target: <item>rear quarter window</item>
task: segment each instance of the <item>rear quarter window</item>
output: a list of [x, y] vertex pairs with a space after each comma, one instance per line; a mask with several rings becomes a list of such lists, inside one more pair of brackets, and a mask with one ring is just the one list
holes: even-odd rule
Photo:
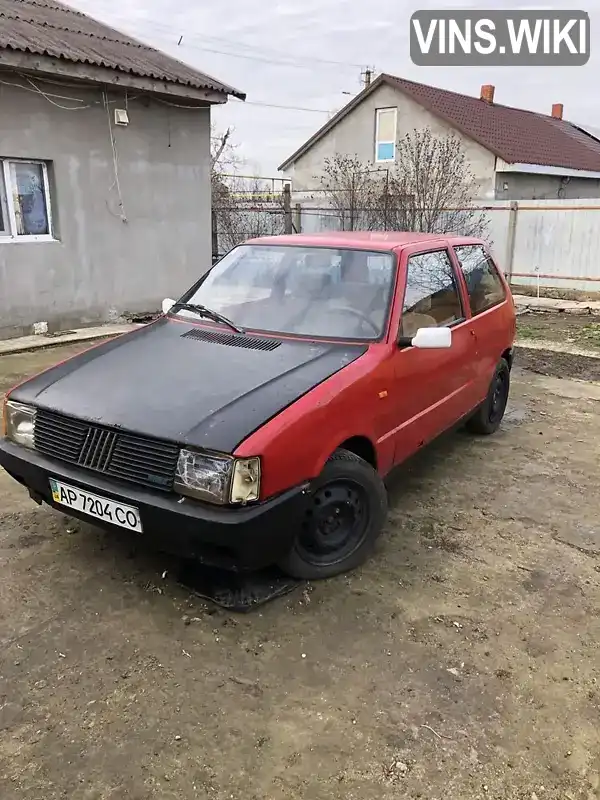
[[496, 267], [492, 260], [483, 247], [479, 245], [454, 246], [454, 250], [465, 278], [468, 290], [470, 306], [472, 315], [478, 314], [502, 302], [506, 296], [505, 289]]

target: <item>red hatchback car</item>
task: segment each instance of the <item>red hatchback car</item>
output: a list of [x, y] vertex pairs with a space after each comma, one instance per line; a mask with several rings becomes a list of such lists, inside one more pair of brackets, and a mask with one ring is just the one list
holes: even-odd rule
[[383, 479], [396, 466], [446, 430], [464, 421], [472, 432], [491, 435], [500, 425], [508, 399], [516, 316], [509, 287], [481, 239], [407, 233], [340, 233], [261, 238], [234, 248], [177, 301], [164, 300], [162, 317], [150, 325], [85, 351], [14, 388], [6, 397], [0, 464], [39, 501], [95, 523], [134, 531], [167, 549], [222, 566], [251, 569], [276, 562], [292, 576], [315, 579], [353, 569], [367, 557], [386, 520], [387, 500]]

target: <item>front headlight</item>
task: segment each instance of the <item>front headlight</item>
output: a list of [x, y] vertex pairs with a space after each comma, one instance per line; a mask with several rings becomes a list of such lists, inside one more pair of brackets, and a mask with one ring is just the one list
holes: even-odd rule
[[17, 444], [30, 448], [34, 448], [35, 415], [37, 411], [33, 407], [12, 401], [8, 400], [5, 404], [4, 409], [4, 425], [7, 438]]
[[260, 493], [260, 458], [237, 459], [226, 455], [209, 454], [183, 449], [179, 455], [174, 486], [175, 491], [183, 495], [213, 503], [223, 505], [228, 503], [241, 504], [257, 500]]

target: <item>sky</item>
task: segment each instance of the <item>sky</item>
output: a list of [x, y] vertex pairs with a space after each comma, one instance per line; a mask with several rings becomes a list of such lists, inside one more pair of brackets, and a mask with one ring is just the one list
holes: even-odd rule
[[411, 62], [409, 51], [409, 19], [419, 9], [566, 9], [572, 4], [563, 0], [540, 3], [510, 3], [463, 0], [461, 4], [438, 0], [423, 0], [418, 4], [397, 0], [378, 0], [374, 4], [360, 0], [208, 0], [119, 0], [68, 0], [70, 5], [144, 41], [248, 94], [246, 104], [233, 99], [212, 113], [217, 131], [233, 126], [232, 139], [251, 174], [277, 177], [277, 167], [361, 89], [361, 73], [366, 67], [420, 82], [478, 96], [481, 84], [494, 84], [496, 102], [550, 114], [552, 103], [563, 103], [567, 120], [600, 128], [600, 106], [597, 77], [600, 73], [600, 0], [577, 3], [572, 6], [590, 13], [591, 55], [588, 65], [575, 67], [418, 67]]

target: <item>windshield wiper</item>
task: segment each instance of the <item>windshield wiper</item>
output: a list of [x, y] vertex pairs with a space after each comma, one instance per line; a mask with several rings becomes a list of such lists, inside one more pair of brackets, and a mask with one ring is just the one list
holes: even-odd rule
[[171, 311], [180, 310], [188, 310], [197, 313], [198, 315], [226, 325], [236, 332], [244, 335], [246, 330], [234, 324], [231, 320], [217, 312], [201, 304], [188, 303], [184, 302], [178, 302], [171, 309]]

